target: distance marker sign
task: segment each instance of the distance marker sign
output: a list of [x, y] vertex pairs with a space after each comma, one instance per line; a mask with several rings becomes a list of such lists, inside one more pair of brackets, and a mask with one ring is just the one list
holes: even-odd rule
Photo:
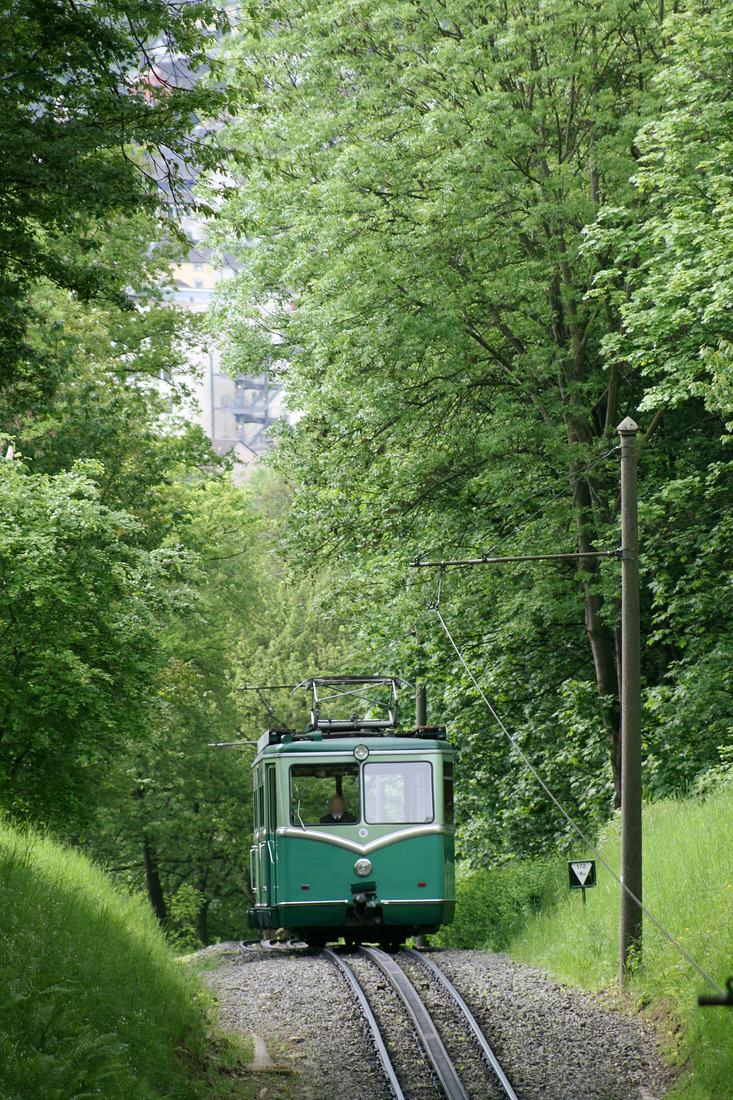
[[584, 889], [596, 886], [596, 867], [595, 860], [588, 860], [584, 861], [568, 861], [569, 885], [571, 889]]

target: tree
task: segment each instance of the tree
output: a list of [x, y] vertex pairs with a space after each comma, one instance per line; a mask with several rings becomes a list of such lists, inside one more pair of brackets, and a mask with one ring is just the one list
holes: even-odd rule
[[336, 624], [318, 619], [311, 583], [288, 584], [275, 554], [272, 535], [273, 514], [288, 507], [283, 489], [260, 471], [246, 490], [224, 478], [182, 482], [168, 490], [176, 520], [168, 541], [195, 554], [200, 567], [191, 586], [192, 609], [186, 616], [170, 615], [161, 640], [167, 657], [158, 682], [159, 705], [146, 740], [132, 739], [113, 767], [97, 777], [98, 814], [85, 843], [115, 872], [137, 888], [144, 888], [160, 921], [186, 945], [241, 936], [245, 908], [250, 902], [248, 852], [252, 826], [251, 745], [234, 750], [210, 748], [213, 742], [256, 741], [262, 729], [278, 720], [303, 720], [302, 699], [297, 717], [289, 696], [243, 692], [244, 683], [294, 682], [329, 669], [329, 660], [338, 661], [344, 649], [344, 631]]
[[[635, 130], [656, 101], [649, 80], [656, 66], [661, 31], [645, 5], [623, 2], [538, 4], [389, 3], [368, 0], [357, 5], [288, 3], [265, 7], [259, 37], [245, 36], [237, 51], [244, 103], [231, 136], [247, 177], [223, 214], [229, 242], [245, 235], [244, 274], [222, 293], [221, 312], [233, 362], [252, 354], [256, 334], [278, 340], [291, 407], [304, 411], [295, 429], [281, 436], [277, 460], [298, 483], [291, 533], [300, 560], [359, 553], [405, 561], [437, 544], [443, 553], [470, 545], [486, 550], [521, 527], [534, 552], [614, 546], [617, 470], [600, 460], [616, 446], [615, 425], [644, 395], [639, 378], [605, 365], [600, 341], [621, 324], [612, 296], [589, 298], [600, 263], [585, 247], [585, 234], [602, 205], [629, 195]], [[619, 800], [618, 646], [613, 605], [604, 600], [599, 564], [589, 556], [562, 583], [563, 646], [549, 656], [552, 691], [578, 671], [578, 632], [584, 621]], [[511, 636], [519, 607], [525, 642], [537, 607], [558, 585], [537, 579], [522, 593], [523, 575], [467, 621], [485, 668], [501, 659], [491, 635]], [[531, 517], [556, 494], [559, 480], [570, 492], [535, 524]], [[501, 591], [502, 583], [486, 581], [485, 591]]]
[[143, 739], [155, 701], [154, 687], [160, 659], [159, 620], [167, 603], [175, 602], [186, 559], [175, 550], [147, 553], [134, 547], [137, 525], [129, 515], [103, 506], [92, 476], [100, 471], [92, 465], [52, 477], [32, 474], [21, 461], [0, 462], [0, 602], [2, 691], [0, 789], [1, 804], [19, 817], [27, 816], [61, 825], [88, 817], [90, 781], [96, 767], [107, 765], [127, 738]]
[[211, 62], [207, 52], [227, 18], [214, 2], [179, 3], [168, 0], [106, 0], [93, 4], [78, 4], [65, 0], [16, 0], [3, 6], [0, 22], [0, 290], [2, 305], [0, 328], [1, 389], [12, 414], [22, 413], [28, 403], [53, 390], [54, 379], [26, 342], [27, 327], [34, 314], [27, 293], [43, 279], [87, 299], [99, 298], [132, 307], [123, 277], [99, 252], [98, 224], [147, 209], [174, 233], [173, 221], [164, 213], [166, 187], [169, 202], [194, 202], [189, 184], [196, 169], [213, 163], [214, 151], [194, 135], [196, 118], [203, 121], [221, 109], [227, 96], [221, 88], [194, 81], [173, 83], [154, 67], [164, 51], [182, 59], [194, 74]]
[[730, 352], [733, 342], [730, 315], [733, 274], [731, 121], [733, 117], [733, 85], [728, 61], [733, 40], [733, 3], [690, 3], [665, 19], [663, 62], [654, 80], [663, 107], [637, 133], [633, 189], [624, 203], [609, 203], [588, 235], [588, 243], [600, 260], [595, 293], [613, 303], [623, 323], [603, 341], [606, 358], [619, 373], [635, 373], [643, 382], [642, 415], [675, 419], [676, 427], [666, 452], [645, 456], [644, 463], [659, 487], [642, 514], [646, 535], [645, 572], [651, 596], [656, 672], [649, 685], [648, 784], [654, 792], [689, 783], [696, 773], [717, 762], [719, 748], [730, 745], [731, 686], [728, 673], [733, 621], [727, 593], [730, 589], [728, 500], [733, 486], [733, 467], [729, 458], [731, 402]]
[[176, 307], [167, 297], [170, 287], [170, 264], [179, 252], [175, 247], [155, 244], [156, 222], [148, 216], [139, 215], [96, 227], [99, 255], [119, 272], [134, 295], [135, 309], [125, 309], [111, 302], [83, 302], [48, 283], [38, 284], [30, 300], [36, 317], [28, 332], [28, 341], [45, 370], [55, 376], [54, 392], [44, 400], [38, 399], [6, 436], [33, 464], [34, 472], [56, 473], [71, 467], [76, 460], [92, 458], [104, 466], [100, 479], [101, 500], [109, 506], [129, 511], [139, 519], [138, 537], [151, 549], [164, 540], [176, 518], [167, 511], [174, 498], [165, 490], [183, 475], [222, 468], [202, 430], [193, 426], [185, 412], [196, 377], [196, 354], [201, 338], [200, 318]]

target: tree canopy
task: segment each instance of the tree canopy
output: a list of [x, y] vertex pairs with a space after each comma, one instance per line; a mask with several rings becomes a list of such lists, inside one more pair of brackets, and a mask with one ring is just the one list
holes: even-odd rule
[[[685, 139], [698, 131], [700, 156], [713, 119], [700, 105], [723, 93], [730, 4], [695, 26], [706, 5], [685, 4], [685, 14], [667, 18], [662, 5], [612, 0], [472, 4], [466, 1], [283, 3], [262, 6], [257, 33], [241, 32], [229, 53], [241, 106], [227, 136], [242, 183], [223, 208], [219, 237], [238, 253], [244, 271], [220, 293], [220, 328], [233, 366], [243, 366], [275, 345], [297, 426], [280, 434], [275, 462], [295, 484], [295, 504], [286, 537], [296, 567], [337, 563], [345, 607], [362, 628], [363, 653], [399, 671], [434, 677], [472, 768], [466, 791], [490, 850], [517, 850], [554, 833], [531, 791], [519, 807], [505, 778], [516, 769], [509, 750], [491, 736], [436, 622], [420, 613], [436, 588], [407, 571], [417, 555], [612, 549], [618, 545], [617, 424], [629, 414], [642, 424], [643, 616], [648, 790], [681, 783], [716, 758], [730, 697], [726, 686], [705, 707], [679, 662], [692, 637], [729, 636], [727, 613], [720, 632], [701, 577], [726, 585], [727, 567], [717, 552], [725, 537], [712, 500], [730, 491], [721, 415], [684, 376], [700, 377], [701, 331], [692, 331], [672, 299], [685, 291], [669, 277], [666, 220], [677, 200], [692, 232], [695, 206], [684, 197], [700, 180], [671, 150], [667, 159], [681, 170], [659, 181], [665, 140], [678, 133], [684, 157], [698, 156]], [[524, 566], [443, 583], [458, 638], [522, 740], [592, 823], [608, 812], [609, 780], [620, 798], [618, 684], [620, 661], [618, 568], [583, 556], [578, 566]], [[682, 231], [677, 244], [700, 281], [700, 323], [710, 291], [710, 262]], [[666, 326], [677, 358], [655, 355], [644, 309], [658, 310], [652, 337]], [[717, 144], [708, 179], [725, 190]], [[720, 35], [713, 65], [705, 62], [706, 33]], [[671, 714], [684, 680], [686, 704], [676, 726]], [[487, 803], [497, 808], [493, 825], [477, 811]], [[725, 302], [725, 278], [715, 300]]]
[[[293, 702], [240, 690], [251, 682], [291, 683], [315, 672], [388, 672], [430, 684], [430, 718], [449, 722], [460, 752], [460, 852], [477, 862], [545, 851], [564, 841], [563, 828], [488, 717], [434, 613], [435, 606], [522, 748], [587, 829], [599, 829], [619, 799], [619, 563], [590, 555], [619, 545], [617, 423], [629, 414], [640, 423], [645, 788], [649, 796], [682, 789], [731, 750], [733, 636], [730, 425], [730, 54], [733, 2], [663, 4], [634, 0], [560, 1], [382, 0], [268, 0], [245, 13], [218, 60], [208, 57], [224, 18], [213, 5], [109, 0], [95, 6], [17, 1], [2, 14], [2, 54], [8, 102], [0, 143], [15, 153], [0, 170], [0, 279], [5, 297], [0, 428], [16, 457], [1, 463], [4, 677], [2, 807], [61, 827], [147, 893], [160, 920], [185, 942], [234, 933], [248, 891], [242, 839], [249, 826], [246, 755], [212, 754], [208, 742], [245, 739], [274, 717], [294, 722]], [[193, 199], [212, 213], [214, 243], [237, 258], [237, 272], [221, 283], [214, 316], [232, 371], [280, 374], [296, 422], [279, 430], [270, 471], [235, 487], [202, 433], [177, 415], [192, 382], [199, 325], [171, 307], [167, 271], [176, 254], [175, 210], [196, 174], [226, 157], [232, 187]], [[498, 554], [570, 552], [580, 560], [429, 574], [408, 567], [417, 558]], [[212, 66], [215, 80], [170, 82], [155, 61], [161, 47], [194, 73]], [[201, 120], [227, 108], [218, 142], [205, 143]]]
[[195, 72], [210, 63], [211, 43], [227, 21], [219, 6], [207, 0], [192, 4], [161, 0], [105, 0], [92, 4], [78, 4], [65, 0], [11, 0], [0, 12], [0, 355], [2, 390], [14, 387], [16, 406], [24, 390], [52, 387], [53, 375], [43, 373], [43, 361], [32, 354], [25, 337], [32, 310], [27, 293], [41, 280], [47, 280], [86, 299], [99, 297], [131, 306], [130, 289], [121, 272], [100, 249], [99, 225], [146, 209], [160, 216], [159, 237], [175, 223], [166, 215], [168, 203], [195, 203], [191, 183], [197, 169], [214, 164], [213, 151], [192, 135], [198, 118], [203, 123], [223, 107], [225, 92], [203, 82], [169, 80], [155, 66], [165, 52]]

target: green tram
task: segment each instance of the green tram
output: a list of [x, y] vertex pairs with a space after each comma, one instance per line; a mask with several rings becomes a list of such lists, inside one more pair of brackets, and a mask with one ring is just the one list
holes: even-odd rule
[[[248, 926], [262, 930], [284, 928], [316, 947], [343, 937], [348, 944], [371, 942], [393, 949], [411, 935], [433, 932], [453, 919], [455, 904], [453, 802], [453, 747], [447, 743], [445, 726], [397, 730], [397, 694], [400, 680], [380, 677], [343, 677], [308, 680], [302, 685], [312, 692], [311, 716], [305, 732], [269, 729], [260, 739], [254, 764], [254, 841], [249, 857], [255, 904], [248, 912]], [[323, 704], [347, 699], [352, 706], [354, 696], [368, 701], [367, 713], [377, 711], [377, 717], [322, 717]], [[390, 691], [385, 714], [373, 702], [374, 687]]]

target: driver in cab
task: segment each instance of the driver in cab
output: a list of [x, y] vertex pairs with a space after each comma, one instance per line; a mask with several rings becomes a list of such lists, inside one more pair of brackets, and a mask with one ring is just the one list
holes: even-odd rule
[[329, 801], [329, 812], [320, 818], [320, 824], [338, 824], [355, 823], [356, 819], [346, 808], [345, 802], [343, 797], [339, 795], [334, 795]]

